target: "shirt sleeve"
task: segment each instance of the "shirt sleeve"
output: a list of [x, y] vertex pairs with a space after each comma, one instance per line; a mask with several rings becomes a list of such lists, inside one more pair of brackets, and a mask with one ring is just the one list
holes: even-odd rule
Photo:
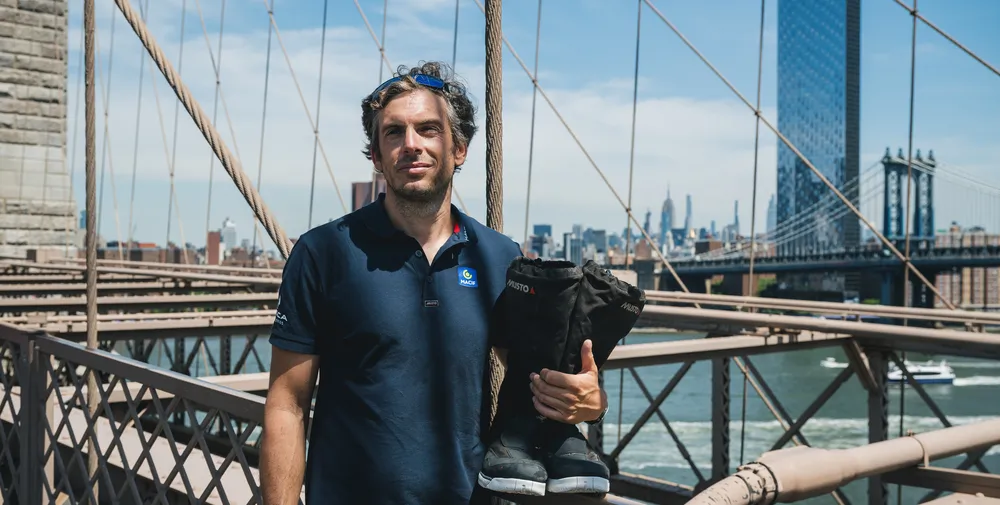
[[319, 316], [323, 299], [321, 278], [313, 256], [306, 243], [299, 242], [292, 250], [284, 267], [278, 294], [278, 302], [274, 321], [271, 328], [270, 343], [275, 346], [288, 351], [305, 354], [318, 354], [317, 338], [319, 326]]

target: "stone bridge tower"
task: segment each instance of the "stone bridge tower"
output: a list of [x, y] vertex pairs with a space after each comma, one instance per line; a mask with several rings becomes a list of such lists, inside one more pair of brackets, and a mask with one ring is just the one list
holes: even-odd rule
[[76, 205], [72, 194], [66, 153], [68, 0], [0, 0], [0, 255], [23, 257], [32, 249], [46, 255], [76, 255], [77, 231]]

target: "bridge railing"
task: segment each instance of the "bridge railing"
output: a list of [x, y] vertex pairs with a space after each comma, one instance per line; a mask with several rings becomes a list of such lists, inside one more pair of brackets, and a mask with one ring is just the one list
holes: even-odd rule
[[[0, 375], [0, 438], [0, 495], [5, 503], [98, 503], [94, 498], [113, 503], [260, 503], [257, 442], [264, 415], [264, 398], [212, 384], [100, 350], [90, 350], [74, 342], [0, 323], [0, 349], [3, 365]], [[95, 374], [98, 403], [95, 413], [88, 409], [88, 374]]]

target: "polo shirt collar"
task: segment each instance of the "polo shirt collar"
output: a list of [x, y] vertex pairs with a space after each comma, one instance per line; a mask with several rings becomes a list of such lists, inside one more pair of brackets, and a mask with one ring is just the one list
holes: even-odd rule
[[[402, 231], [397, 229], [392, 223], [385, 208], [385, 193], [380, 193], [375, 201], [359, 210], [358, 214], [364, 224], [374, 233], [381, 238], [387, 239], [397, 234], [403, 235]], [[448, 242], [466, 243], [475, 241], [475, 233], [470, 224], [470, 219], [452, 203], [451, 210], [453, 215], [457, 218], [453, 232], [454, 238]]]

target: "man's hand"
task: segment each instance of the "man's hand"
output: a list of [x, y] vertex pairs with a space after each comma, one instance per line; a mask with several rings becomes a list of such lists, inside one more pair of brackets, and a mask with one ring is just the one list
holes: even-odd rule
[[536, 410], [547, 418], [571, 424], [587, 421], [593, 421], [599, 417], [607, 405], [606, 394], [599, 388], [598, 371], [592, 352], [592, 342], [588, 339], [583, 344], [581, 352], [582, 369], [576, 374], [572, 375], [545, 369], [541, 370], [540, 374], [532, 373], [530, 377], [531, 383], [530, 388], [534, 396], [533, 400]]

